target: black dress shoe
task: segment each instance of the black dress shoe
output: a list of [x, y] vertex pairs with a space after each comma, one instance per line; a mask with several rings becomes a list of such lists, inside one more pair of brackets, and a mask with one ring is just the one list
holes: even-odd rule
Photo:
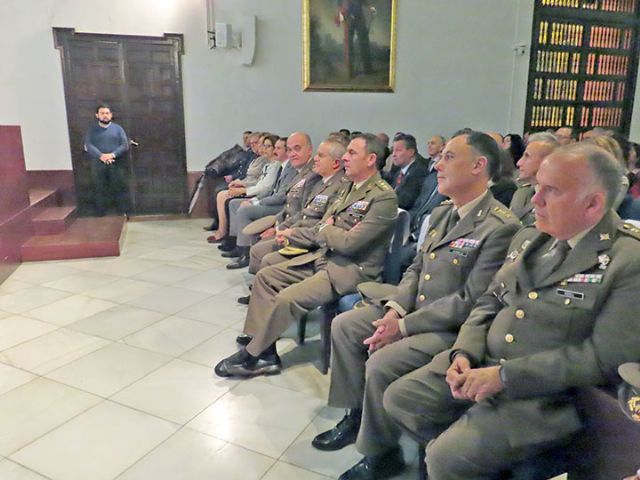
[[238, 258], [239, 259], [234, 262], [230, 263], [225, 267], [230, 270], [244, 268], [248, 266], [250, 262], [250, 260], [248, 256], [247, 255], [243, 255]]
[[395, 476], [405, 468], [405, 465], [400, 447], [398, 447], [378, 455], [365, 457], [360, 461], [340, 476], [338, 480], [377, 480], [384, 479]]
[[248, 305], [250, 301], [251, 295], [246, 295], [248, 296], [243, 296], [238, 298], [237, 301], [239, 304], [244, 305]]
[[318, 435], [313, 439], [312, 444], [316, 449], [327, 451], [333, 451], [341, 449], [346, 446], [355, 442], [360, 427], [361, 415], [361, 410], [353, 410], [345, 415], [335, 427]]
[[233, 258], [241, 256], [241, 251], [237, 248], [235, 248], [229, 251], [223, 251], [220, 255], [224, 258]]
[[245, 333], [238, 335], [236, 338], [236, 343], [240, 345], [245, 347], [250, 343], [253, 338], [252, 335], [244, 334]]
[[218, 222], [216, 220], [212, 220], [214, 221], [209, 225], [203, 227], [203, 230], [208, 231], [212, 231], [216, 230], [218, 226]]
[[221, 377], [229, 377], [233, 376], [244, 377], [250, 377], [260, 375], [270, 375], [280, 373], [282, 368], [281, 361], [277, 353], [262, 354], [258, 357], [253, 357], [243, 349], [218, 363], [214, 368], [214, 372]]

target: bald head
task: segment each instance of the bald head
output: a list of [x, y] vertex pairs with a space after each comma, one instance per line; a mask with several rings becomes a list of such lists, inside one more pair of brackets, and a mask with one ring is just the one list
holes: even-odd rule
[[555, 135], [558, 141], [562, 145], [567, 145], [574, 142], [573, 128], [568, 127], [561, 127], [555, 131]]
[[287, 152], [289, 160], [294, 168], [299, 169], [307, 163], [311, 157], [312, 153], [312, 145], [311, 140], [308, 134], [301, 132], [294, 132], [288, 137], [287, 144]]

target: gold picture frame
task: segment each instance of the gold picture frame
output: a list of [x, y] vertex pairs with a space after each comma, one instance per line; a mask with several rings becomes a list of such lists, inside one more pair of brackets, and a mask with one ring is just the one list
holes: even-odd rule
[[396, 28], [397, 0], [303, 0], [303, 91], [393, 92], [395, 87]]

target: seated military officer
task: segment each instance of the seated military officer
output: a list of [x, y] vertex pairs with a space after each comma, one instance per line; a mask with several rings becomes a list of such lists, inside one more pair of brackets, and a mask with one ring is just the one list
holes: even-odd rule
[[543, 161], [537, 174], [537, 186], [533, 201], [538, 232], [524, 245], [511, 245], [512, 253], [466, 319], [452, 348], [437, 355], [430, 364], [392, 383], [384, 394], [383, 404], [388, 414], [423, 442], [433, 439], [425, 449], [429, 480], [488, 479], [510, 468], [512, 464], [540, 454], [579, 431], [581, 423], [574, 401], [575, 388], [618, 382], [617, 366], [640, 357], [640, 323], [637, 319], [637, 296], [640, 289], [640, 230], [623, 222], [611, 208], [620, 186], [620, 167], [612, 156], [597, 146], [573, 144], [558, 149]]
[[345, 186], [342, 158], [345, 152], [345, 147], [340, 141], [328, 139], [321, 143], [313, 159], [313, 173], [320, 177], [320, 181], [310, 183], [308, 191], [305, 185], [304, 203], [301, 209], [297, 209], [291, 212], [284, 210], [280, 214], [273, 232], [273, 237], [261, 241], [251, 246], [249, 272], [255, 274], [263, 266], [276, 264], [287, 259], [276, 252], [286, 244], [298, 248], [310, 249], [311, 243], [315, 237], [313, 227], [321, 220], [328, 206], [332, 204], [340, 190]]
[[340, 314], [332, 323], [333, 356], [329, 405], [352, 409], [335, 428], [316, 437], [312, 445], [323, 450], [336, 450], [357, 439], [356, 448], [366, 457], [342, 475], [340, 479], [368, 479], [395, 472], [403, 467], [402, 455], [398, 446], [400, 431], [382, 409], [382, 397], [387, 386], [397, 378], [428, 363], [434, 355], [451, 346], [462, 323], [476, 300], [486, 289], [495, 273], [501, 266], [512, 237], [520, 225], [517, 219], [500, 203], [493, 198], [487, 187], [489, 179], [499, 167], [499, 150], [495, 142], [485, 133], [473, 132], [455, 137], [448, 142], [436, 166], [439, 192], [451, 199], [433, 210], [430, 230], [425, 241], [398, 287], [386, 294], [379, 295], [374, 290], [384, 290], [384, 286], [364, 284], [359, 287], [361, 291], [374, 291], [372, 296], [384, 298], [373, 305]]
[[560, 145], [554, 135], [550, 133], [544, 132], [530, 135], [526, 150], [523, 154], [522, 158], [518, 160], [517, 164], [519, 171], [518, 188], [514, 194], [510, 204], [510, 208], [513, 212], [524, 225], [531, 225], [535, 222], [534, 207], [531, 201], [534, 193], [536, 182], [536, 174], [542, 161]]
[[220, 362], [214, 369], [218, 376], [248, 376], [280, 372], [281, 363], [276, 351], [275, 341], [291, 323], [298, 320], [310, 310], [353, 292], [359, 283], [379, 278], [389, 246], [397, 213], [397, 199], [391, 187], [381, 178], [376, 165], [377, 157], [383, 153], [383, 145], [374, 134], [359, 134], [352, 139], [343, 158], [346, 174], [350, 180], [343, 193], [324, 215], [322, 222], [315, 227], [315, 243], [320, 246], [318, 250], [260, 270], [255, 278], [243, 333], [252, 337], [246, 348]]

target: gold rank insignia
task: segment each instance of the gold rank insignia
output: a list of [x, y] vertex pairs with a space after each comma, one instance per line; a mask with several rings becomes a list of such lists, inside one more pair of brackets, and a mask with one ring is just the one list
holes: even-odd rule
[[510, 218], [512, 215], [512, 213], [508, 210], [502, 208], [498, 206], [497, 206], [492, 210], [499, 216], [501, 216], [505, 218]]
[[628, 411], [631, 417], [635, 421], [640, 421], [640, 396], [633, 396], [627, 400], [627, 405]]
[[376, 183], [377, 186], [381, 189], [387, 191], [385, 190], [390, 190], [391, 188], [388, 184], [388, 183], [383, 180], [378, 180]]
[[600, 241], [606, 241], [610, 240], [610, 234], [608, 233], [601, 233], [600, 236]]

